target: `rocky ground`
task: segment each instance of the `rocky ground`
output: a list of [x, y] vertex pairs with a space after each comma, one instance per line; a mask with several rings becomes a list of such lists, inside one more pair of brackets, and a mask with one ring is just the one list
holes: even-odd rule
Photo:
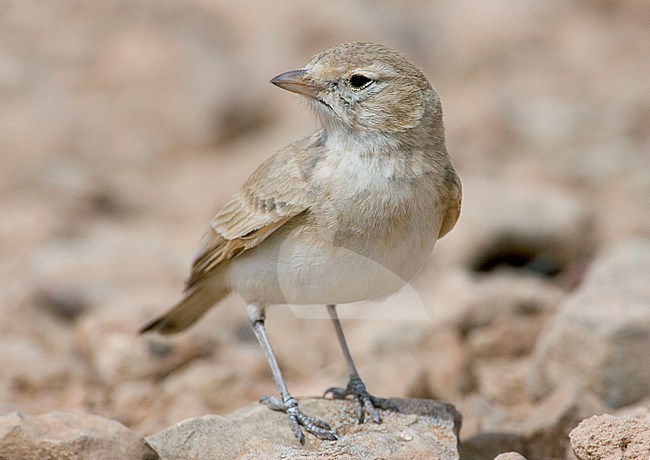
[[[381, 303], [339, 309], [353, 354], [370, 391], [383, 396], [437, 399], [453, 404], [463, 416], [459, 451], [462, 459], [568, 459], [647, 459], [650, 455], [650, 283], [650, 5], [638, 0], [578, 2], [547, 1], [353, 2], [110, 0], [104, 2], [9, 0], [0, 19], [0, 411], [0, 458], [58, 457], [48, 439], [65, 440], [74, 455], [104, 459], [108, 444], [116, 458], [156, 458], [161, 433], [177, 433], [193, 423], [209, 434], [211, 413], [224, 424], [241, 423], [243, 433], [276, 421], [250, 405], [261, 395], [276, 392], [262, 354], [248, 328], [241, 300], [230, 297], [195, 327], [173, 339], [137, 335], [138, 328], [177, 299], [199, 238], [212, 215], [266, 156], [314, 128], [316, 123], [294, 96], [267, 84], [276, 73], [302, 66], [317, 51], [346, 40], [373, 40], [401, 49], [423, 68], [442, 98], [450, 152], [464, 184], [464, 206], [458, 226], [438, 244], [429, 264], [403, 292]], [[269, 313], [268, 330], [293, 393], [308, 397], [346, 381], [345, 366], [324, 310], [277, 306]], [[315, 409], [344, 419], [344, 405], [315, 401]], [[402, 434], [406, 422], [396, 415], [385, 426]], [[376, 426], [361, 427], [360, 446], [376, 433]], [[426, 446], [417, 415], [413, 445]], [[291, 454], [281, 438], [276, 451]], [[343, 450], [322, 455], [353, 455]]]

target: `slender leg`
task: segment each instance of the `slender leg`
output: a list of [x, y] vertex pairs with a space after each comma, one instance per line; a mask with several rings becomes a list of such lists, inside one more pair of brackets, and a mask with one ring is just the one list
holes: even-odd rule
[[289, 393], [267, 336], [264, 324], [264, 310], [253, 306], [248, 307], [249, 318], [254, 332], [261, 346], [270, 367], [275, 382], [280, 392], [281, 400], [271, 396], [263, 396], [260, 401], [272, 409], [285, 412], [288, 415], [290, 427], [301, 444], [304, 444], [304, 437], [301, 426], [320, 439], [329, 440], [337, 440], [337, 436], [331, 429], [328, 423], [317, 418], [306, 415], [299, 409], [297, 400]]
[[380, 414], [377, 408], [392, 410], [396, 407], [388, 400], [383, 398], [379, 398], [369, 394], [357, 371], [345, 339], [339, 318], [337, 314], [335, 305], [327, 305], [327, 309], [334, 326], [342, 351], [347, 363], [349, 374], [349, 381], [346, 388], [331, 387], [325, 391], [325, 395], [331, 394], [334, 399], [342, 399], [349, 395], [353, 395], [355, 408], [359, 423], [363, 423], [365, 418], [365, 413], [372, 417], [374, 423], [381, 423], [381, 419]]

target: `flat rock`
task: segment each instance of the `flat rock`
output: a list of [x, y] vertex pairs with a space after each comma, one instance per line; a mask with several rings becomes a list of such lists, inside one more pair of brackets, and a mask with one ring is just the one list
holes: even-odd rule
[[255, 404], [225, 416], [210, 415], [183, 421], [147, 438], [147, 442], [154, 448], [163, 459], [179, 458], [190, 459], [249, 459], [260, 458], [305, 459], [339, 458], [352, 459], [389, 458], [394, 459], [433, 458], [443, 460], [459, 458], [457, 447], [460, 424], [460, 415], [451, 405], [423, 399], [392, 399], [400, 412], [383, 412], [383, 423], [379, 425], [372, 423], [357, 424], [351, 401], [342, 401], [317, 398], [300, 400], [301, 408], [305, 413], [328, 421], [339, 437], [338, 442], [322, 441], [306, 434], [305, 446], [301, 446], [289, 428], [285, 414], [272, 411], [262, 404]]
[[630, 239], [607, 248], [596, 258], [579, 289], [560, 305], [558, 314], [550, 328], [542, 335], [534, 353], [528, 390], [536, 397], [543, 397], [560, 385], [571, 383], [593, 392], [602, 398], [605, 403], [614, 408], [635, 403], [650, 394], [650, 375], [648, 371], [650, 343], [650, 284], [647, 277], [650, 272], [650, 239]]
[[69, 459], [101, 460], [120, 459], [130, 459], [153, 460], [159, 458], [155, 452], [144, 439], [118, 422], [102, 417], [88, 414], [65, 412], [54, 412], [36, 416], [24, 415], [16, 412], [0, 417], [0, 459], [42, 460]]

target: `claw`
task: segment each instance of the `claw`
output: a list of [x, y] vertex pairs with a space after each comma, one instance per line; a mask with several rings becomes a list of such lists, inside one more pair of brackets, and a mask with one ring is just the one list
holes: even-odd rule
[[294, 434], [300, 443], [304, 445], [305, 440], [302, 428], [319, 439], [324, 440], [336, 441], [338, 437], [332, 430], [328, 423], [315, 417], [304, 414], [298, 407], [298, 403], [294, 398], [289, 396], [282, 401], [272, 396], [263, 396], [260, 401], [272, 410], [285, 412], [288, 416], [291, 429]]
[[345, 399], [346, 397], [349, 393], [347, 388], [333, 387], [329, 387], [331, 388], [326, 389], [322, 397], [326, 397], [330, 393], [332, 397], [334, 399]]
[[357, 397], [355, 397], [354, 400], [355, 413], [360, 424], [364, 422], [365, 415], [364, 413], [363, 406], [361, 403], [360, 399]]
[[304, 445], [304, 435], [299, 425], [298, 420], [296, 416], [292, 414], [292, 415], [287, 416], [289, 417], [289, 423], [292, 431], [297, 438], [301, 445]]
[[285, 408], [284, 404], [274, 397], [269, 395], [265, 395], [260, 398], [259, 402], [266, 405], [268, 407], [272, 410], [285, 412]]
[[353, 396], [355, 412], [359, 423], [364, 423], [366, 414], [370, 416], [376, 424], [381, 424], [381, 418], [379, 409], [392, 410], [396, 410], [395, 404], [386, 399], [376, 397], [368, 393], [365, 385], [359, 377], [351, 377], [349, 382], [346, 388], [330, 387], [324, 393], [324, 397], [331, 393], [332, 399], [343, 399], [349, 395]]

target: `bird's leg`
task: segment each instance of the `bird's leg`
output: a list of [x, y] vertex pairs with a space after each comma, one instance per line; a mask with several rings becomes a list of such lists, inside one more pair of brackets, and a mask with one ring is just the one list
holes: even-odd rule
[[264, 396], [259, 400], [271, 409], [284, 412], [288, 415], [290, 427], [301, 444], [304, 444], [304, 437], [301, 426], [310, 433], [320, 439], [327, 440], [338, 440], [337, 436], [332, 430], [328, 423], [317, 418], [306, 415], [299, 409], [297, 400], [289, 393], [267, 336], [264, 324], [265, 317], [264, 310], [255, 306], [248, 306], [248, 315], [254, 332], [261, 346], [269, 365], [276, 384], [280, 392], [281, 400], [272, 396]]
[[335, 328], [342, 351], [347, 363], [349, 374], [349, 381], [346, 388], [331, 387], [326, 390], [324, 395], [331, 394], [334, 399], [343, 399], [349, 395], [353, 395], [356, 414], [360, 423], [364, 422], [366, 412], [372, 418], [375, 423], [381, 423], [381, 418], [378, 408], [390, 410], [395, 410], [395, 405], [386, 399], [373, 396], [367, 390], [357, 371], [345, 339], [339, 318], [337, 314], [335, 305], [327, 305], [328, 312]]

